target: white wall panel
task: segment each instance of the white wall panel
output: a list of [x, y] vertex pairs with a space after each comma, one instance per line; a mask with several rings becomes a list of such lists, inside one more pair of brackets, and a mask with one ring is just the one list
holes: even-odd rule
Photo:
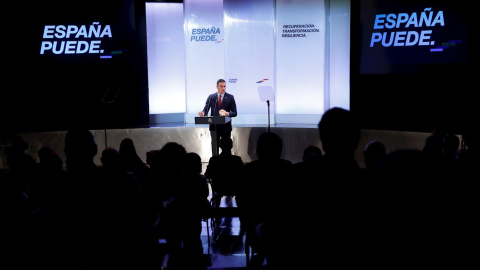
[[324, 110], [324, 100], [325, 44], [325, 5], [324, 0], [302, 0], [294, 1], [278, 0], [276, 4], [276, 93], [276, 114], [297, 114], [299, 123], [305, 123], [306, 118], [300, 116], [303, 114], [322, 114]]
[[[232, 122], [234, 124], [268, 124], [268, 107], [266, 102], [262, 102], [257, 91], [259, 86], [269, 86], [275, 89], [274, 81], [274, 58], [275, 54], [274, 39], [274, 0], [224, 0], [225, 50], [225, 68], [227, 84], [227, 92], [234, 94], [237, 105], [238, 115]], [[273, 115], [273, 103], [270, 103], [270, 111]], [[274, 123], [273, 117], [269, 120]]]
[[183, 4], [179, 3], [146, 3], [147, 42], [149, 101], [149, 114], [177, 113], [183, 113], [186, 111], [185, 100], [186, 96], [185, 87], [185, 48], [183, 24]]
[[221, 78], [225, 78], [224, 59], [225, 49], [223, 19], [223, 0], [184, 0], [185, 12], [185, 41], [186, 69], [187, 113], [185, 119], [185, 123], [194, 123], [194, 118], [198, 112], [202, 110], [206, 102], [208, 95], [217, 91], [216, 86], [216, 81]]

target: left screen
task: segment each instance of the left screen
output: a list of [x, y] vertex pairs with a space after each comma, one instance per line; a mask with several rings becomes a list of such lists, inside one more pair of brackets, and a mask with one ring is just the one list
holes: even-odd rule
[[7, 9], [21, 15], [7, 32], [12, 48], [7, 55], [7, 72], [6, 81], [9, 86], [2, 91], [4, 103], [2, 107], [2, 119], [9, 131], [16, 132], [43, 130], [64, 130], [74, 125], [81, 124], [91, 129], [142, 124], [148, 117], [148, 112], [143, 114], [143, 107], [148, 104], [142, 93], [148, 91], [142, 87], [138, 73], [137, 50], [137, 40], [135, 30], [134, 0], [100, 2], [91, 0], [73, 3], [55, 0], [29, 3], [7, 3]]

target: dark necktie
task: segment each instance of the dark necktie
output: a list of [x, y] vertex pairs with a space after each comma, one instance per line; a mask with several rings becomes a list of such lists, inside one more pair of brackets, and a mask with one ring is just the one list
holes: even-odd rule
[[221, 103], [222, 99], [221, 101], [222, 97], [223, 96], [219, 95], [219, 107], [221, 107]]

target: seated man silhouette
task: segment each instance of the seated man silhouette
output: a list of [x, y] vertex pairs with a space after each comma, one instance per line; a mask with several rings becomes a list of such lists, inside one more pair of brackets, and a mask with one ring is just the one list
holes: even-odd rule
[[213, 200], [215, 208], [219, 206], [223, 196], [231, 197], [237, 195], [239, 180], [239, 174], [244, 162], [240, 156], [232, 154], [233, 142], [230, 137], [225, 137], [220, 140], [221, 153], [219, 155], [213, 156], [210, 159], [205, 172], [206, 177], [211, 180]]

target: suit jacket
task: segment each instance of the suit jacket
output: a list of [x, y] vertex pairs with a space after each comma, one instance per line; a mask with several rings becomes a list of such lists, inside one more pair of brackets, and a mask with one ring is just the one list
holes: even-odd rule
[[[209, 110], [211, 112], [210, 116], [220, 116], [219, 112], [222, 108], [229, 113], [228, 117], [232, 118], [237, 116], [237, 112], [236, 103], [233, 95], [226, 92], [225, 91], [223, 99], [220, 108], [218, 105], [218, 93], [216, 92], [209, 95], [206, 101], [205, 106], [203, 110], [204, 115], [208, 115]], [[218, 132], [225, 131], [232, 131], [232, 124], [230, 120], [227, 124], [217, 125], [212, 124], [208, 127], [210, 131], [217, 130]]]

